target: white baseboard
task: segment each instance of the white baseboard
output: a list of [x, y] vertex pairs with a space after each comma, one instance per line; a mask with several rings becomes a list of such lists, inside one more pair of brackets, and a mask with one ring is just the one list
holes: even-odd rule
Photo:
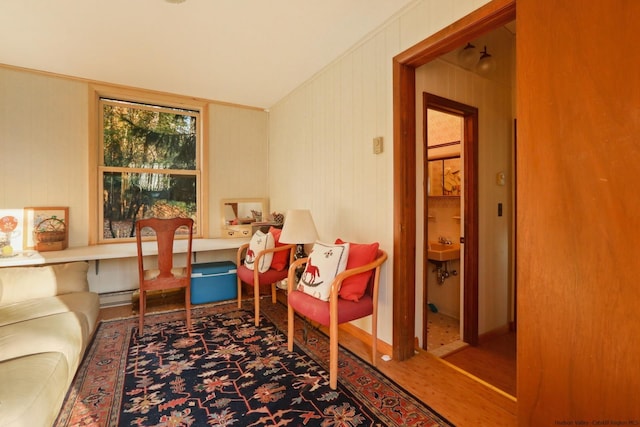
[[118, 306], [130, 304], [132, 303], [132, 295], [134, 291], [130, 290], [131, 291], [123, 291], [99, 294], [101, 308]]

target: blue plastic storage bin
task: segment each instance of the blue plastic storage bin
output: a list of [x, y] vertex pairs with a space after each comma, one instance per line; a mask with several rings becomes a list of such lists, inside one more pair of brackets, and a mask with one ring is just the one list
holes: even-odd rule
[[228, 261], [215, 262], [196, 264], [192, 264], [191, 285], [191, 304], [197, 304], [236, 299], [237, 297], [237, 269], [235, 263]]

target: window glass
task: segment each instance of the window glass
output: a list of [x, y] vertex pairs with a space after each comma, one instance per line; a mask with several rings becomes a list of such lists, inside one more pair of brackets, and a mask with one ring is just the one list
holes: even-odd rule
[[106, 241], [133, 239], [136, 220], [149, 217], [169, 218], [178, 216], [193, 218], [195, 222], [194, 235], [197, 229], [200, 215], [199, 204], [200, 169], [198, 164], [200, 112], [161, 106], [144, 104], [101, 98], [100, 104], [102, 131], [101, 158], [99, 169], [99, 180], [103, 201], [101, 216], [102, 230], [99, 240]]

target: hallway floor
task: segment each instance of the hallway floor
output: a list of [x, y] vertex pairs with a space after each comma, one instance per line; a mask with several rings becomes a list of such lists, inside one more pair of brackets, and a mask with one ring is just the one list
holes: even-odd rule
[[446, 362], [450, 363], [501, 390], [512, 396], [516, 396], [516, 332], [510, 332], [508, 333], [496, 336], [481, 341], [477, 347], [468, 346], [461, 350], [443, 357]]
[[481, 341], [478, 346], [473, 347], [461, 341], [459, 331], [459, 321], [441, 313], [428, 312], [428, 327], [427, 352], [448, 362], [512, 396], [516, 395], [516, 333], [511, 333], [490, 337]]

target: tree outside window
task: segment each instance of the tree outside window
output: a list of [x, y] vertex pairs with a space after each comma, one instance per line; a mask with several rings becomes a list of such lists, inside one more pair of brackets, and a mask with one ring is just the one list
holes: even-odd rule
[[138, 219], [150, 217], [170, 218], [175, 217], [189, 217], [195, 220], [194, 234], [198, 234], [196, 225], [200, 223], [199, 197], [200, 191], [199, 139], [200, 113], [196, 111], [101, 98], [100, 103], [102, 134], [101, 156], [99, 170], [99, 179], [102, 202], [101, 221], [102, 225], [101, 242], [135, 238], [135, 223]]

